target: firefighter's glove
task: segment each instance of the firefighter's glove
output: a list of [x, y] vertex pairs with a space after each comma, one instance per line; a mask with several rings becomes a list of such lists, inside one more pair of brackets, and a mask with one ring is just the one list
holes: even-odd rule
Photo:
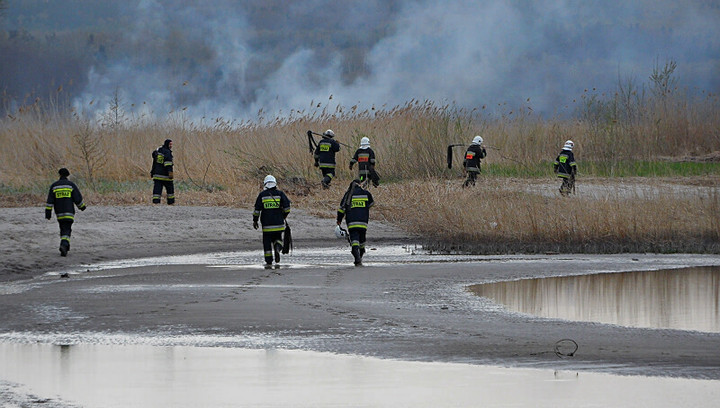
[[319, 163], [317, 162], [315, 162], [314, 165], [314, 167], [319, 167]]
[[309, 130], [307, 132], [308, 137], [312, 137], [312, 132], [313, 131]]
[[253, 223], [253, 227], [256, 231], [259, 227], [259, 225], [257, 220], [254, 220]]
[[172, 180], [174, 177], [174, 173], [175, 172], [171, 171], [169, 172], [168, 173], [168, 177]]
[[86, 211], [84, 210], [88, 207], [85, 205], [82, 206], [78, 208], [82, 211]]
[[350, 163], [349, 165], [349, 169], [352, 170], [353, 166], [353, 163]]
[[46, 210], [45, 213], [45, 218], [48, 220], [52, 219], [51, 218], [51, 210]]

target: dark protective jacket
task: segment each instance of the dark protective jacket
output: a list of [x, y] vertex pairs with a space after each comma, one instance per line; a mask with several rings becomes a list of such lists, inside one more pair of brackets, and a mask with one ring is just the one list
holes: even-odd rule
[[350, 166], [351, 170], [355, 163], [358, 163], [358, 174], [362, 180], [363, 179], [370, 176], [371, 170], [374, 166], [376, 162], [375, 155], [374, 151], [369, 147], [365, 149], [357, 149], [353, 157], [350, 161]]
[[337, 211], [337, 222], [341, 222], [343, 218], [345, 218], [348, 229], [357, 228], [367, 229], [369, 218], [369, 212], [374, 203], [372, 194], [355, 183], [352, 191], [347, 191], [344, 196]]
[[486, 158], [486, 152], [485, 148], [480, 145], [476, 144], [471, 144], [466, 151], [465, 156], [463, 162], [466, 171], [480, 172], [480, 165], [481, 159]]
[[577, 165], [575, 161], [573, 151], [563, 149], [557, 157], [554, 163], [554, 170], [558, 177], [565, 178], [570, 178], [575, 176], [577, 172]]
[[315, 161], [319, 166], [321, 168], [336, 168], [335, 154], [340, 150], [340, 144], [335, 140], [329, 137], [323, 136], [322, 140], [317, 145], [314, 155]]
[[62, 177], [50, 186], [45, 211], [45, 217], [49, 219], [54, 208], [56, 216], [58, 220], [67, 220], [74, 221], [75, 206], [84, 212], [86, 206], [83, 201], [82, 194], [76, 185], [65, 177]]
[[168, 181], [173, 179], [173, 160], [172, 151], [168, 148], [164, 146], [161, 146], [153, 152], [152, 156], [153, 156], [152, 176], [153, 180], [157, 180]]
[[289, 213], [291, 208], [291, 203], [285, 193], [274, 187], [262, 191], [258, 196], [255, 203], [253, 215], [253, 222], [260, 220], [263, 232], [282, 232], [285, 228], [285, 219]]

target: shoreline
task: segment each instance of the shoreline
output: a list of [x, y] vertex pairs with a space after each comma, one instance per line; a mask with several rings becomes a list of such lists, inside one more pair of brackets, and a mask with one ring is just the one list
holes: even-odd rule
[[[444, 362], [613, 373], [623, 375], [660, 376], [720, 380], [720, 333], [667, 329], [622, 327], [618, 325], [545, 318], [510, 312], [500, 306], [467, 290], [471, 284], [555, 276], [569, 276], [626, 271], [674, 269], [696, 265], [720, 265], [719, 256], [665, 255], [591, 255], [476, 257], [405, 262], [412, 254], [395, 263], [385, 261], [394, 255], [381, 245], [362, 268], [349, 265], [350, 255], [335, 250], [334, 258], [319, 266], [309, 265], [307, 260], [333, 252], [321, 248], [293, 258], [280, 268], [265, 269], [247, 253], [209, 264], [198, 258], [196, 263], [129, 265], [117, 268], [83, 271], [63, 280], [52, 274], [25, 281], [1, 284], [0, 308], [7, 311], [0, 320], [0, 341], [63, 344], [134, 344], [262, 349], [295, 349], [424, 362]], [[580, 347], [572, 358], [558, 358], [552, 349], [560, 339], [573, 339]]]

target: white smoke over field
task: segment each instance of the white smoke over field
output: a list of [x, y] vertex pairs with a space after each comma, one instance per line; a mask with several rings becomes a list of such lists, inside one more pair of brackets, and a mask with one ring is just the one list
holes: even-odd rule
[[645, 83], [654, 66], [670, 60], [677, 61], [679, 83], [691, 90], [720, 92], [720, 5], [712, 1], [641, 0], [637, 1], [591, 1], [413, 0], [348, 2], [328, 1], [260, 1], [251, 9], [233, 1], [187, 2], [143, 0], [127, 2], [133, 24], [124, 28], [124, 37], [138, 52], [109, 60], [89, 71], [88, 83], [74, 104], [85, 112], [103, 108], [101, 104], [90, 105], [90, 101], [107, 99], [117, 90], [129, 111], [158, 116], [185, 108], [191, 117], [253, 119], [261, 111], [270, 116], [312, 111], [316, 106], [396, 106], [414, 99], [471, 108], [504, 104], [514, 107], [525, 106], [548, 115], [572, 113], [572, 101], [589, 88], [611, 93], [622, 79]]

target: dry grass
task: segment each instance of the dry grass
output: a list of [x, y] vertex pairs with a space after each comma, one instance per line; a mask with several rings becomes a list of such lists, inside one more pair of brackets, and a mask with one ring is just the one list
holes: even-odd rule
[[487, 179], [474, 189], [463, 189], [455, 182], [414, 182], [404, 186], [404, 191], [413, 191], [414, 202], [407, 209], [401, 202], [394, 206], [383, 205], [385, 214], [389, 220], [430, 239], [433, 248], [487, 253], [530, 252], [591, 252], [595, 253], [626, 252], [720, 252], [720, 192], [715, 191], [711, 196], [689, 195], [685, 192], [666, 192], [651, 196], [619, 191], [601, 199], [580, 195], [563, 198], [525, 192], [499, 179]]
[[43, 202], [46, 187], [55, 178], [58, 167], [68, 167], [93, 204], [147, 204], [150, 187], [150, 152], [168, 138], [173, 139], [179, 202], [188, 205], [251, 207], [263, 175], [273, 173], [296, 205], [316, 215], [332, 217], [351, 174], [346, 167], [354, 148], [343, 147], [338, 157], [338, 176], [331, 190], [318, 189], [320, 177], [309, 152], [306, 131], [332, 128], [340, 141], [355, 147], [363, 136], [370, 136], [384, 186], [373, 191], [378, 203], [373, 217], [388, 220], [441, 246], [492, 253], [520, 252], [719, 251], [718, 197], [704, 198], [675, 194], [646, 198], [619, 195], [601, 200], [579, 195], [563, 201], [509, 187], [507, 177], [485, 177], [482, 187], [466, 190], [459, 189], [461, 169], [448, 170], [444, 159], [447, 144], [469, 142], [475, 134], [483, 134], [490, 151], [484, 166], [514, 166], [521, 175], [538, 177], [530, 168], [541, 168], [550, 178], [550, 164], [565, 139], [576, 140], [576, 155], [583, 170], [615, 165], [622, 161], [707, 155], [720, 150], [720, 111], [716, 96], [710, 96], [695, 104], [665, 101], [661, 108], [645, 102], [646, 113], [626, 119], [611, 115], [607, 104], [598, 107], [589, 102], [582, 120], [546, 120], [524, 110], [499, 116], [417, 101], [389, 109], [357, 111], [356, 107], [311, 113], [295, 112], [290, 117], [242, 123], [225, 122], [195, 123], [176, 113], [162, 121], [130, 120], [111, 126], [91, 123], [75, 114], [66, 114], [35, 104], [0, 122], [0, 144], [10, 147], [0, 150], [0, 190], [4, 206]]

